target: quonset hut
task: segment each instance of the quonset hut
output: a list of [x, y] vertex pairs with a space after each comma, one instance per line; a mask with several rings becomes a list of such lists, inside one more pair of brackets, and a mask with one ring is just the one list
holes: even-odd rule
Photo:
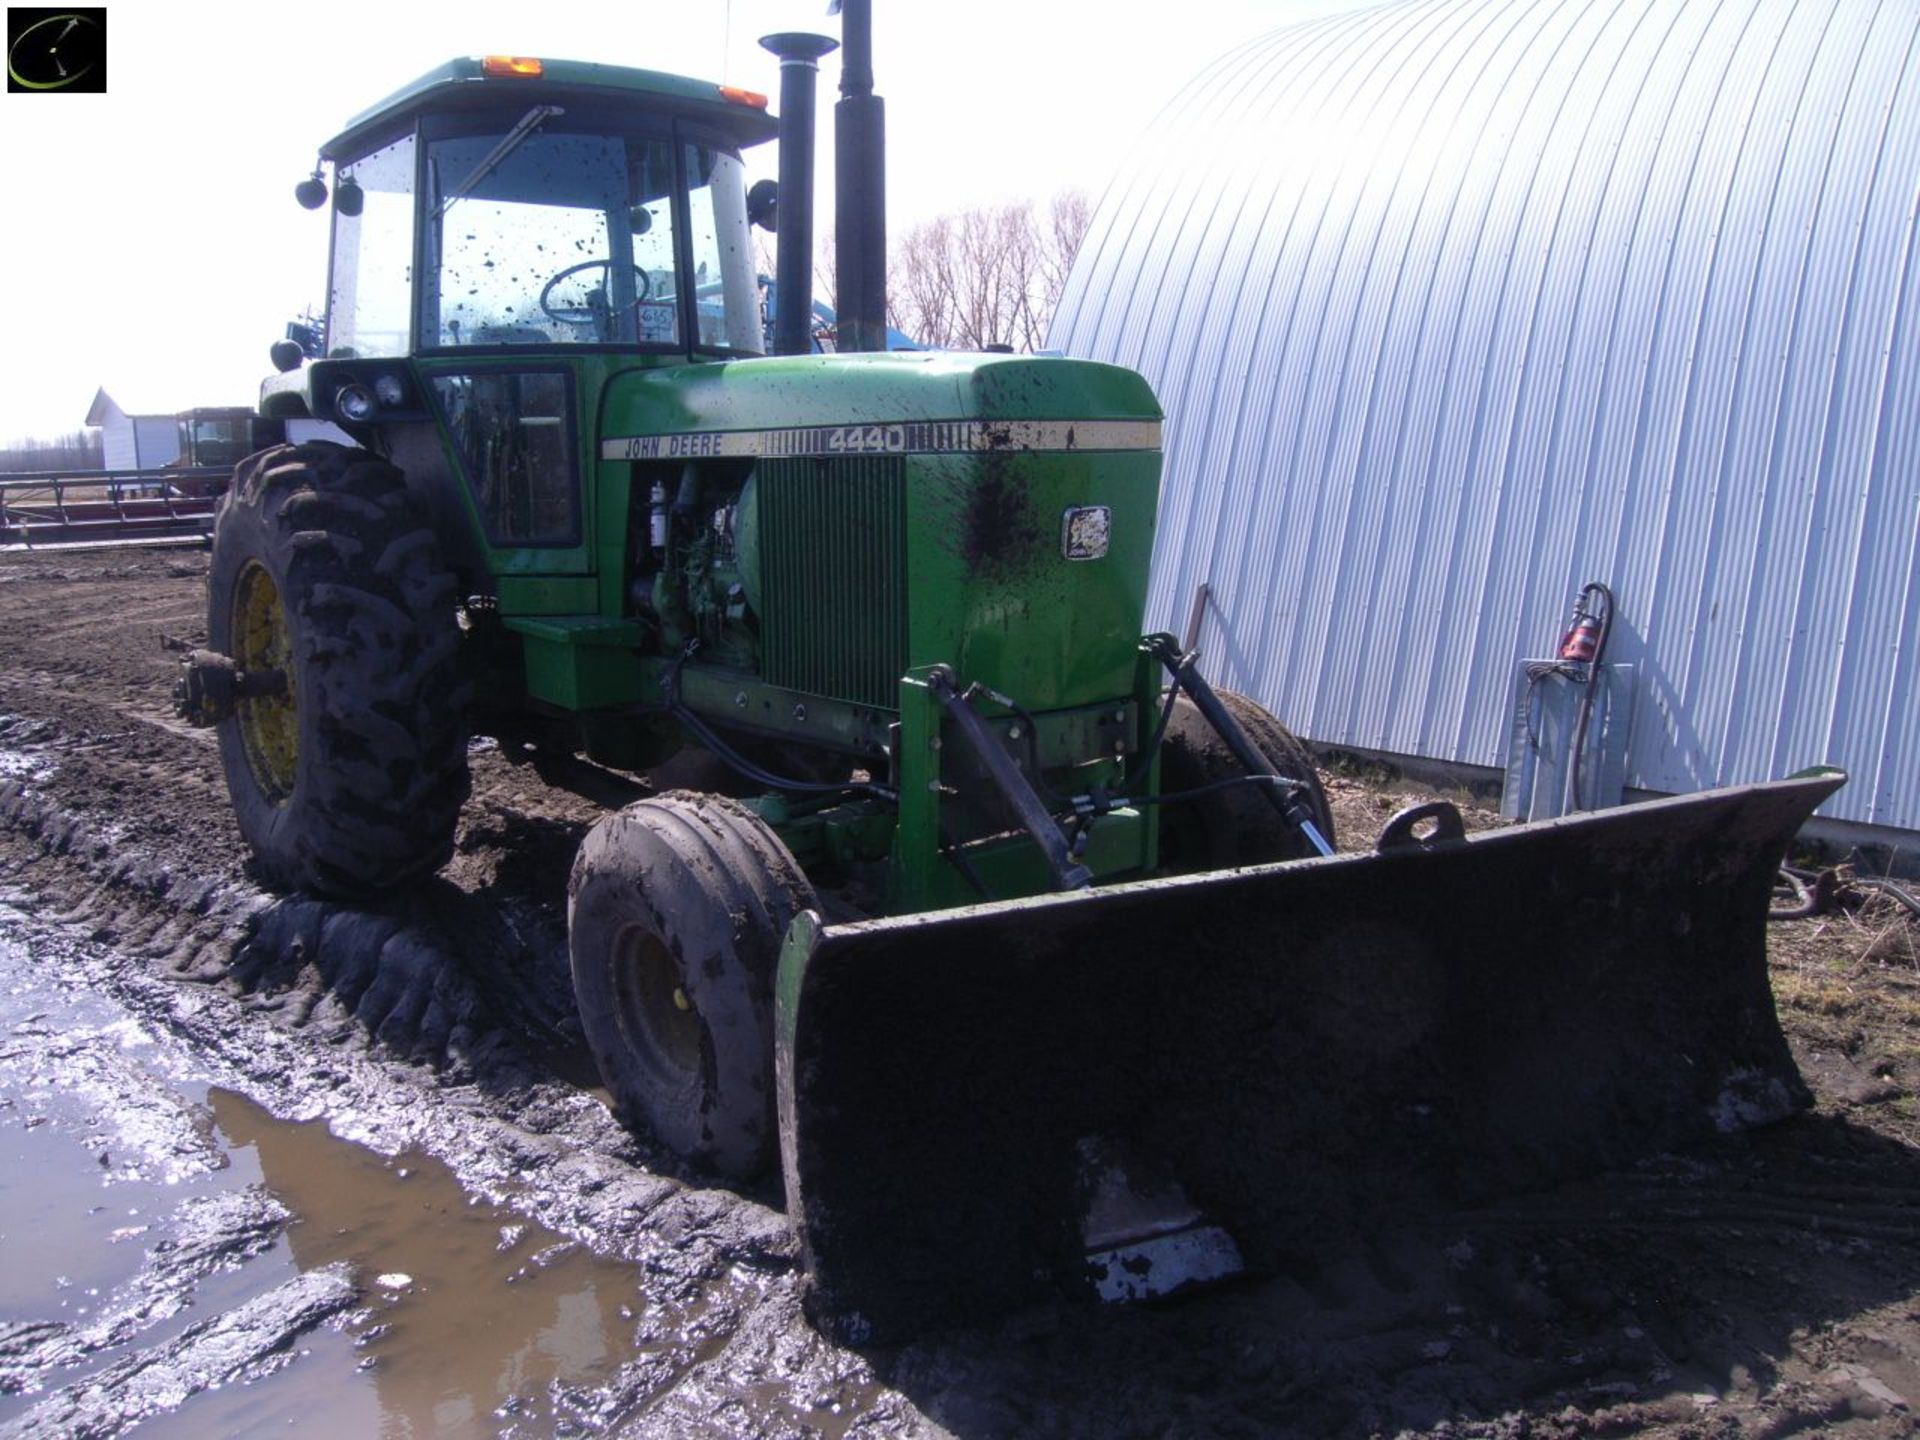
[[1507, 763], [1516, 665], [1555, 650], [1574, 593], [1598, 579], [1619, 597], [1607, 658], [1634, 668], [1625, 784], [1676, 793], [1837, 763], [1853, 777], [1823, 814], [1892, 831], [1920, 831], [1920, 38], [1917, 0], [1410, 0], [1301, 24], [1255, 40], [1214, 63], [1159, 117], [1101, 202], [1054, 323], [1053, 346], [1143, 370], [1167, 409], [1167, 464], [1149, 622], [1181, 631], [1199, 585], [1212, 591], [1200, 642], [1219, 680], [1256, 695], [1317, 744], [1477, 768]]

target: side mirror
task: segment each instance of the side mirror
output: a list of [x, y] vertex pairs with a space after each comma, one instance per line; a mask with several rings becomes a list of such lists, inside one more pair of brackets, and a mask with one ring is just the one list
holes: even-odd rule
[[350, 217], [356, 217], [362, 213], [364, 206], [364, 192], [355, 180], [350, 176], [337, 178], [335, 194], [335, 208], [340, 214]]
[[283, 339], [274, 343], [270, 348], [270, 359], [276, 370], [282, 373], [287, 373], [299, 368], [304, 358], [300, 345], [291, 339]]
[[772, 179], [760, 179], [749, 188], [746, 198], [747, 217], [750, 223], [766, 230], [770, 233], [776, 233], [778, 182]]
[[319, 164], [315, 168], [310, 177], [298, 183], [295, 190], [296, 199], [303, 208], [310, 210], [317, 209], [325, 203], [328, 193]]
[[652, 226], [652, 213], [645, 205], [636, 205], [629, 209], [629, 223], [630, 233], [636, 237], [648, 234]]
[[277, 366], [281, 345], [291, 345], [295, 357], [292, 364], [279, 367], [284, 371], [297, 367], [301, 357], [316, 358], [321, 356], [324, 348], [322, 327], [320, 323], [304, 319], [287, 323], [284, 339], [276, 344], [270, 352]]

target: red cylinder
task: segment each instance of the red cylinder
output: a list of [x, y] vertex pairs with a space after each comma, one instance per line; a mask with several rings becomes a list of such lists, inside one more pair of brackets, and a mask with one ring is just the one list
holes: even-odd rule
[[1563, 661], [1579, 663], [1591, 663], [1597, 654], [1600, 626], [1598, 617], [1590, 615], [1580, 615], [1562, 639], [1558, 657]]

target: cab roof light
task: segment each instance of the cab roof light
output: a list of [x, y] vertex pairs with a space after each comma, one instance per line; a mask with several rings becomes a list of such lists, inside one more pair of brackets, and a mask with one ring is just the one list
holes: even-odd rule
[[721, 98], [725, 101], [765, 111], [770, 101], [765, 94], [732, 86], [719, 86], [718, 91]]
[[540, 78], [543, 73], [543, 62], [540, 58], [504, 55], [490, 55], [483, 58], [483, 74], [493, 77]]

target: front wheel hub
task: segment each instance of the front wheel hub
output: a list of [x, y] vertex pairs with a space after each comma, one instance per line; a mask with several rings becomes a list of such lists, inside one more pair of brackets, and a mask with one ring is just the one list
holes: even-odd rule
[[288, 689], [287, 673], [280, 669], [246, 671], [239, 668], [231, 658], [215, 651], [195, 650], [186, 655], [173, 692], [175, 713], [195, 726], [214, 726], [232, 715], [239, 700], [284, 696]]
[[279, 588], [265, 567], [252, 561], [244, 567], [233, 590], [232, 635], [234, 671], [230, 712], [237, 720], [242, 747], [250, 773], [265, 797], [278, 806], [290, 798], [297, 780], [298, 742], [297, 698], [292, 677], [292, 640]]

